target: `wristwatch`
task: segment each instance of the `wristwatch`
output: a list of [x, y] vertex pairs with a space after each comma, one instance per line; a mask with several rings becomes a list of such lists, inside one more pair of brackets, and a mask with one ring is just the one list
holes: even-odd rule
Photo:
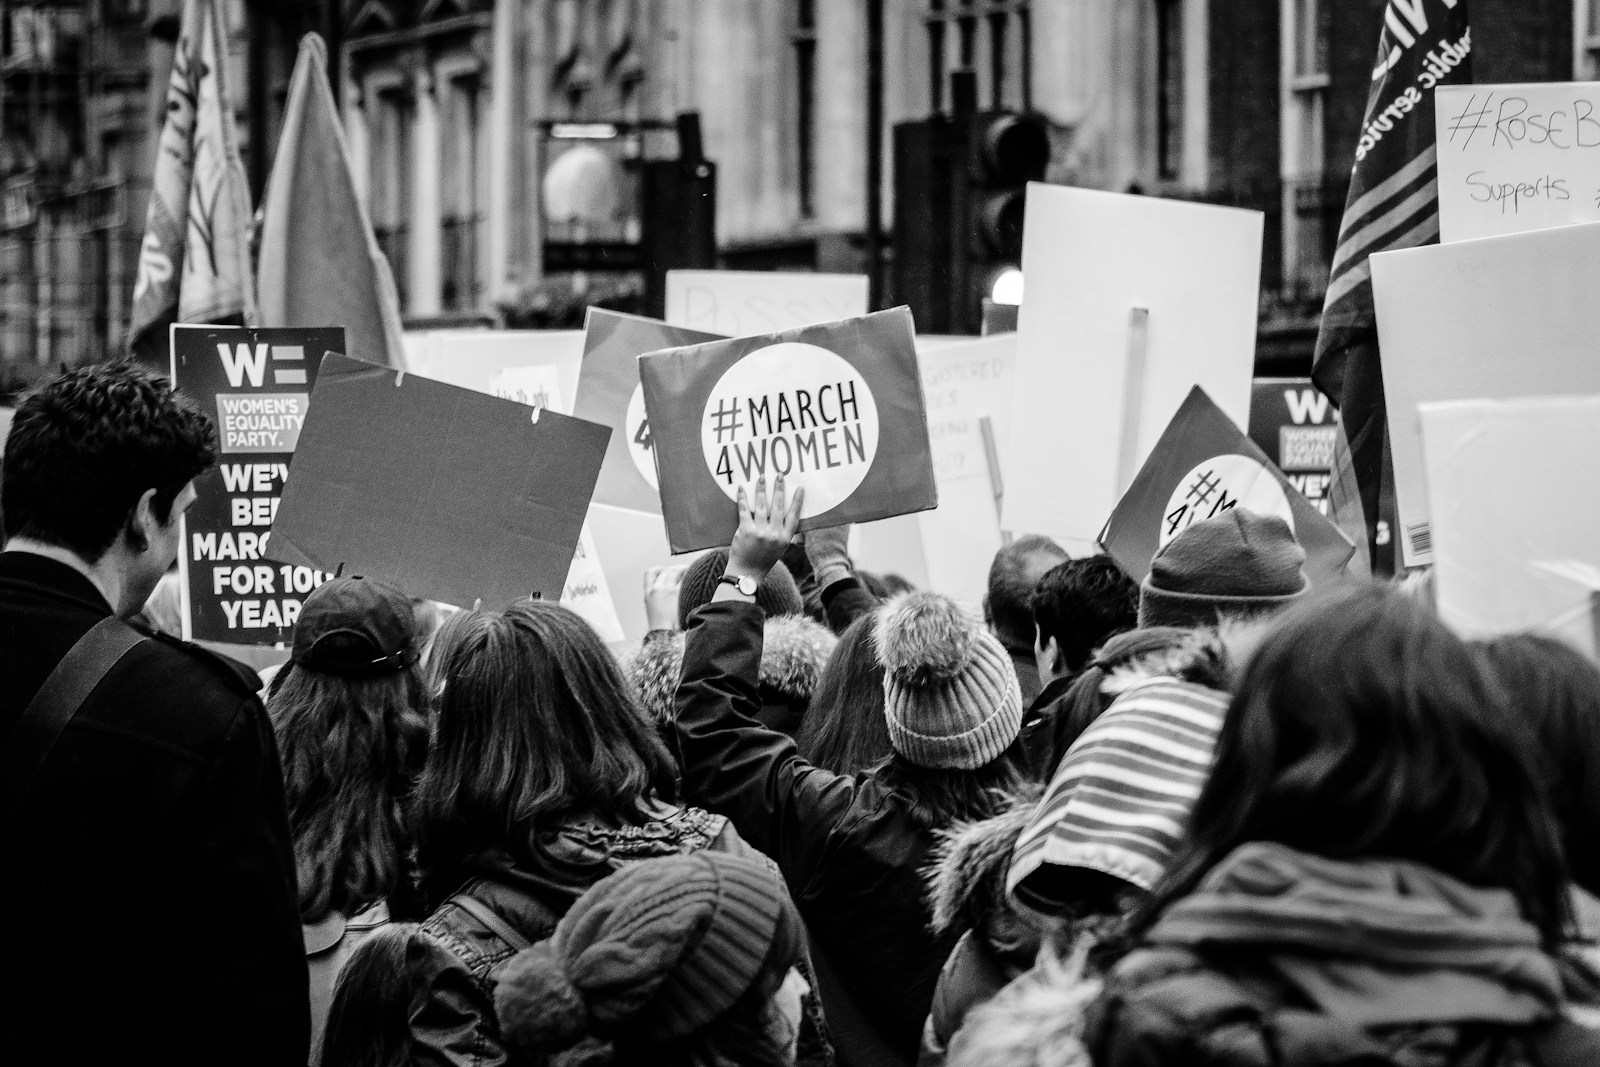
[[754, 578], [747, 576], [737, 576], [730, 574], [725, 574], [719, 578], [719, 584], [727, 584], [732, 586], [742, 595], [753, 598], [756, 594], [758, 589], [758, 582]]

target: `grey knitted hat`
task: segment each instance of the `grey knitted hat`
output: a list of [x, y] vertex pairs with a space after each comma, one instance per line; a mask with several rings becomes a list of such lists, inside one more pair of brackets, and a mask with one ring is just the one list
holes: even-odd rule
[[876, 638], [879, 659], [885, 669], [885, 711], [891, 746], [907, 761], [926, 768], [972, 770], [983, 766], [1001, 755], [1019, 735], [1023, 710], [1021, 694], [1011, 659], [997, 638], [979, 621], [949, 599], [933, 593], [915, 591], [887, 604], [877, 623]]

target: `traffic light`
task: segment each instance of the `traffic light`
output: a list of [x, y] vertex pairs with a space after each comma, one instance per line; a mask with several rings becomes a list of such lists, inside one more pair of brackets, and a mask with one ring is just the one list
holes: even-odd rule
[[920, 332], [979, 334], [983, 319], [983, 303], [1002, 274], [1020, 265], [1027, 182], [1044, 178], [1050, 152], [1048, 125], [1041, 116], [1007, 111], [976, 112], [960, 105], [970, 98], [960, 80], [954, 85], [957, 114], [900, 124], [894, 130], [895, 243], [894, 301], [910, 305]]
[[991, 296], [996, 281], [1008, 271], [1020, 267], [1027, 182], [1043, 180], [1050, 155], [1049, 130], [1044, 120], [1036, 115], [1000, 111], [973, 114], [965, 122], [966, 172], [964, 189], [958, 178], [956, 203], [961, 229], [966, 234], [965, 253], [952, 272], [955, 332], [972, 333], [980, 331], [984, 298]]

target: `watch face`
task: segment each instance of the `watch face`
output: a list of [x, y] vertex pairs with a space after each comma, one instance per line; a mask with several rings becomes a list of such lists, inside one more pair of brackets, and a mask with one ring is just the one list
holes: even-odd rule
[[737, 581], [736, 585], [740, 593], [744, 595], [753, 597], [756, 593], [758, 588], [758, 584], [754, 579], [747, 576], [741, 576]]

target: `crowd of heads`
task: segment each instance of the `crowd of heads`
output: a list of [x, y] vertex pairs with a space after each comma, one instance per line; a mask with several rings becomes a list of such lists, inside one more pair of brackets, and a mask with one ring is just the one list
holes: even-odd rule
[[[1003, 1062], [990, 1022], [1054, 1003], [1052, 1040], [1114, 1041], [1061, 1021], [1126, 980], [1143, 947], [1181, 942], [1173, 917], [1244, 871], [1327, 877], [1373, 862], [1507, 897], [1543, 952], [1555, 956], [1576, 937], [1574, 889], [1600, 891], [1600, 864], [1587, 848], [1600, 815], [1600, 671], [1587, 656], [1554, 639], [1524, 633], [1471, 641], [1450, 630], [1423, 598], [1360, 579], [1312, 591], [1302, 550], [1285, 522], [1235, 509], [1173, 537], [1136, 581], [1107, 556], [1072, 557], [1045, 537], [1019, 537], [995, 555], [981, 617], [935, 591], [903, 591], [903, 578], [859, 580], [870, 607], [806, 649], [805, 685], [782, 694], [799, 753], [809, 765], [907, 797], [917, 824], [942, 842], [929, 859], [928, 921], [934, 934], [975, 937], [1022, 986], [973, 1012], [964, 1038], [939, 1042], [956, 1063]], [[528, 870], [546, 864], [549, 829], [579, 814], [625, 821], [642, 806], [679, 797], [681, 770], [669, 720], [682, 647], [666, 659], [661, 707], [648, 706], [637, 660], [619, 658], [576, 613], [535, 600], [497, 610], [439, 611], [377, 580], [333, 579], [307, 597], [287, 661], [265, 694], [283, 765], [304, 922], [387, 904], [400, 922], [366, 941], [345, 969], [331, 1010], [325, 1064], [405, 1062], [407, 991], [395, 983], [416, 925], [458, 885], [464, 861], [491, 851]], [[762, 858], [702, 852], [633, 864], [600, 881], [565, 912], [551, 937], [520, 951], [501, 974], [497, 1007], [506, 1037], [529, 1055], [560, 1055], [568, 1062], [790, 1063], [800, 1022], [791, 976], [806, 957], [807, 933], [783, 880]], [[117, 367], [67, 374], [21, 404], [6, 450], [3, 504], [6, 537], [62, 547], [90, 562], [170, 521], [176, 500], [215, 459], [210, 423], [158, 380]], [[798, 618], [823, 631], [830, 620], [802, 550], [769, 572], [754, 600], [769, 619]], [[677, 628], [697, 626], [730, 563], [727, 550], [704, 554], [682, 575]]]

